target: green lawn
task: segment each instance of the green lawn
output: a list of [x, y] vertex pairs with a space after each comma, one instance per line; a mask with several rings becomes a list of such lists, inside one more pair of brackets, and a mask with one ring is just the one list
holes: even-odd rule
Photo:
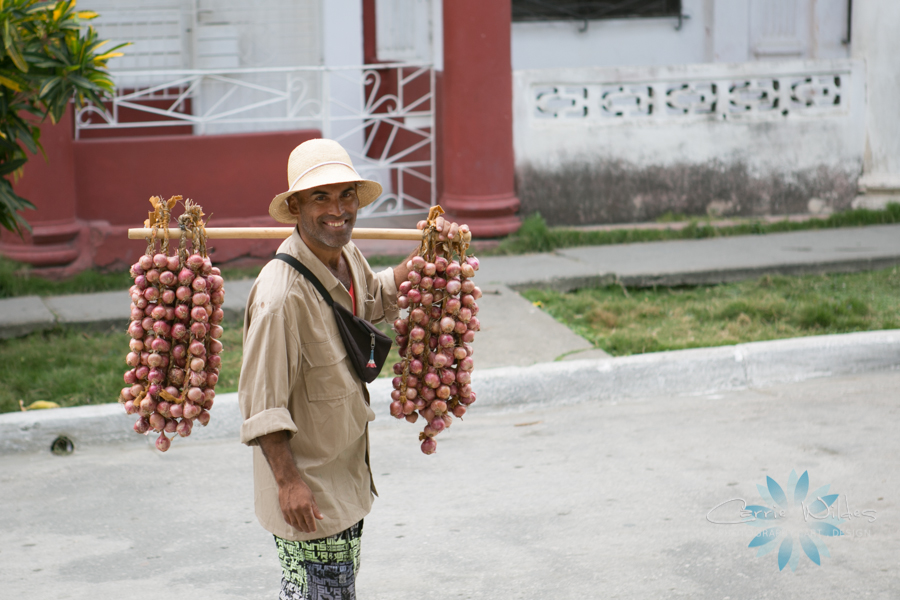
[[[38, 400], [49, 400], [64, 406], [72, 406], [116, 402], [121, 388], [125, 386], [121, 376], [128, 368], [125, 362], [130, 337], [123, 331], [87, 332], [70, 329], [58, 329], [0, 342], [0, 412], [19, 411], [19, 399], [26, 405]], [[241, 326], [239, 322], [224, 323], [225, 332], [221, 340], [225, 349], [217, 392], [236, 392], [241, 360]]]
[[815, 335], [900, 328], [900, 272], [896, 267], [884, 270], [864, 273], [798, 277], [768, 276], [741, 283], [699, 287], [624, 290], [618, 286], [567, 293], [545, 290], [527, 290], [522, 294], [597, 347], [615, 356]]

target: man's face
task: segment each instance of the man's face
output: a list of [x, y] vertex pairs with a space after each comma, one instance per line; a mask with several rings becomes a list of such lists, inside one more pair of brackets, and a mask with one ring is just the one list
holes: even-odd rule
[[340, 248], [349, 243], [359, 206], [355, 183], [336, 183], [298, 192], [288, 199], [289, 212], [297, 217], [301, 231], [306, 242], [332, 249]]

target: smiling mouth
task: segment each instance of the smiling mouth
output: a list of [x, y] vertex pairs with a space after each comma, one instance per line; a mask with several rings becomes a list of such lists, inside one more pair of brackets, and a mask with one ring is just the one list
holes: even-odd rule
[[334, 221], [327, 221], [326, 220], [325, 225], [330, 227], [333, 228], [340, 228], [347, 224], [348, 220], [344, 219], [346, 220]]

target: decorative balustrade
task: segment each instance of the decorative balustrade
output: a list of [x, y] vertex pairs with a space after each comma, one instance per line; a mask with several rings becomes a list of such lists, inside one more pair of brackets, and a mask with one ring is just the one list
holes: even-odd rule
[[380, 182], [385, 191], [380, 199], [362, 211], [360, 216], [395, 215], [425, 211], [435, 203], [434, 73], [429, 64], [394, 64], [347, 67], [295, 67], [256, 69], [143, 71], [113, 73], [117, 86], [116, 94], [104, 108], [88, 105], [75, 112], [75, 137], [92, 137], [111, 130], [129, 130], [134, 136], [164, 132], [197, 134], [249, 132], [314, 128], [345, 145], [360, 175]]

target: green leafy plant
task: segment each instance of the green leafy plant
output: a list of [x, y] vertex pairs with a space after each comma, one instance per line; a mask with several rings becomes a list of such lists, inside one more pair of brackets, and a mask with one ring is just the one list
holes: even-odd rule
[[18, 212], [35, 206], [15, 193], [9, 177], [18, 178], [28, 158], [26, 151], [32, 153], [43, 152], [40, 142], [40, 123], [49, 118], [54, 124], [63, 117], [69, 101], [73, 98], [79, 106], [88, 101], [102, 107], [102, 97], [113, 92], [113, 84], [106, 69], [107, 60], [122, 54], [118, 51], [126, 43], [104, 52], [99, 49], [107, 42], [99, 39], [95, 30], [84, 23], [98, 15], [93, 12], [75, 10], [76, 1], [0, 0], [0, 33], [3, 43], [0, 49], [0, 225], [21, 235], [23, 228], [31, 230], [26, 220]]

